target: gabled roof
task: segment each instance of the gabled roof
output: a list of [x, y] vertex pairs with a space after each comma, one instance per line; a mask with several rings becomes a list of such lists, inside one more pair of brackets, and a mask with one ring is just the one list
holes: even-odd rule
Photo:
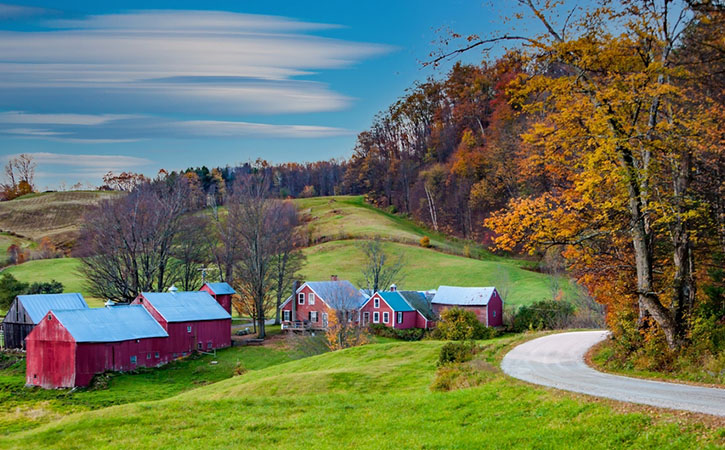
[[103, 308], [64, 310], [50, 310], [53, 315], [68, 331], [76, 342], [116, 342], [137, 339], [169, 336], [159, 323], [140, 305], [125, 305]]
[[404, 297], [411, 306], [421, 313], [422, 316], [428, 320], [435, 320], [436, 316], [430, 305], [425, 293], [418, 291], [398, 291], [400, 295]]
[[398, 291], [378, 291], [377, 294], [396, 312], [415, 311], [415, 310]]
[[[343, 303], [346, 307], [358, 309], [367, 301], [369, 297], [347, 280], [339, 280], [337, 281], [319, 281], [305, 282], [297, 289], [296, 294], [306, 286], [307, 286], [324, 302], [333, 309], [339, 308]], [[295, 297], [290, 295], [279, 307], [283, 307]]]
[[467, 287], [445, 286], [440, 286], [432, 300], [432, 303], [450, 305], [473, 306], [484, 306], [488, 304], [495, 290], [495, 287]]
[[48, 311], [52, 309], [88, 309], [89, 307], [80, 293], [63, 293], [59, 294], [45, 294], [23, 295], [16, 296], [19, 302], [20, 302], [30, 318], [36, 324], [40, 322]]
[[227, 295], [231, 294], [232, 295], [237, 293], [228, 283], [224, 282], [215, 282], [213, 283], [205, 283], [215, 295]]
[[163, 293], [149, 293], [145, 292], [141, 294], [159, 313], [168, 322], [179, 322], [230, 319], [230, 314], [208, 293], [204, 291], [179, 291], [174, 293], [169, 292]]

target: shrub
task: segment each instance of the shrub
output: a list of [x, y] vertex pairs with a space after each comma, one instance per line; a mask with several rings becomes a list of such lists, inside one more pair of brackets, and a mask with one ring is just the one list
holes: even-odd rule
[[467, 342], [448, 342], [442, 346], [439, 355], [438, 365], [441, 366], [448, 364], [462, 363], [471, 360], [476, 352], [477, 348], [476, 344], [471, 341]]
[[556, 329], [563, 328], [568, 322], [574, 312], [574, 306], [566, 301], [546, 300], [537, 302], [527, 306], [520, 307], [515, 313], [512, 318], [511, 329], [516, 332], [520, 332], [529, 329], [541, 330], [546, 329]]
[[403, 329], [397, 329], [385, 326], [384, 324], [371, 324], [369, 327], [370, 334], [377, 336], [391, 338], [406, 341], [420, 341], [426, 334], [426, 330], [417, 328]]
[[234, 368], [233, 372], [233, 376], [239, 376], [245, 374], [248, 370], [242, 363], [241, 361], [237, 361]]
[[469, 245], [467, 244], [465, 244], [463, 248], [463, 256], [467, 258], [471, 258], [471, 249]]
[[475, 339], [477, 332], [481, 325], [474, 313], [463, 309], [454, 307], [444, 310], [441, 316], [441, 320], [437, 326], [441, 338], [448, 340], [464, 340]]
[[432, 247], [431, 246], [430, 238], [427, 236], [423, 236], [420, 240], [419, 242], [421, 247], [428, 248]]

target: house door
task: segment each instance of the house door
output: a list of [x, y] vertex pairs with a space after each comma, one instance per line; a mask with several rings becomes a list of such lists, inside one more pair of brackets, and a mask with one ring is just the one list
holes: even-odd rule
[[322, 326], [323, 328], [327, 328], [328, 324], [328, 313], [322, 313]]
[[369, 323], [369, 319], [370, 313], [368, 312], [364, 312], [363, 315], [362, 325], [366, 327]]

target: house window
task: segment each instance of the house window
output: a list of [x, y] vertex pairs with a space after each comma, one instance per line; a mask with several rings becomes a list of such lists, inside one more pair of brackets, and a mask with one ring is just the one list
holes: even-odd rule
[[299, 293], [298, 296], [298, 304], [300, 305], [304, 305], [305, 301], [305, 293]]
[[389, 321], [389, 313], [387, 312], [383, 312], [383, 323], [388, 323]]
[[159, 352], [155, 352], [155, 358], [158, 359], [160, 357]]
[[403, 313], [401, 312], [397, 312], [397, 322], [400, 324], [404, 323], [403, 322]]
[[137, 362], [137, 357], [135, 356], [131, 356], [130, 359], [130, 363], [132, 364], [136, 364]]
[[198, 348], [198, 350], [202, 350], [203, 348], [203, 344], [202, 342], [198, 342], [197, 346]]
[[309, 293], [308, 296], [308, 304], [311, 305], [315, 305], [315, 294], [313, 293]]
[[147, 353], [147, 360], [150, 360], [151, 358], [151, 353]]
[[310, 311], [308, 314], [308, 318], [310, 322], [315, 323], [319, 322], [318, 321], [318, 312], [316, 311]]
[[283, 312], [283, 321], [290, 321], [291, 319], [291, 311], [287, 310], [286, 310], [284, 311]]
[[187, 332], [190, 333], [192, 332], [192, 326], [187, 326]]
[[379, 323], [379, 312], [374, 312], [373, 315], [373, 323]]
[[363, 325], [367, 325], [369, 323], [370, 317], [370, 313], [368, 312], [364, 312], [363, 315]]
[[379, 308], [380, 304], [379, 302], [379, 298], [375, 298], [374, 301], [374, 308]]

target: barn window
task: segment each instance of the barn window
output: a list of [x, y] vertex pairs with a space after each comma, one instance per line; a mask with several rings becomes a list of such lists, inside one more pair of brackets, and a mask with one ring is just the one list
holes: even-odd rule
[[397, 322], [400, 324], [404, 323], [403, 322], [403, 313], [401, 312], [397, 312]]
[[298, 296], [298, 303], [299, 305], [303, 305], [305, 302], [305, 293], [299, 293]]
[[310, 305], [314, 305], [315, 303], [315, 294], [313, 293], [309, 293], [308, 296], [308, 304]]
[[496, 310], [493, 310], [492, 313], [493, 317], [496, 317]]
[[155, 358], [158, 359], [160, 357], [159, 352], [155, 352]]
[[187, 326], [187, 332], [190, 333], [192, 332], [192, 326], [188, 325], [190, 326]]
[[379, 312], [374, 312], [373, 315], [373, 323], [379, 323]]
[[387, 312], [383, 312], [383, 323], [388, 323], [389, 321], [389, 313]]
[[198, 348], [198, 350], [202, 350], [203, 348], [203, 344], [202, 342], [198, 342], [197, 346]]
[[48, 321], [52, 320], [52, 315], [49, 314], [47, 318]]
[[379, 308], [380, 304], [379, 298], [375, 298], [374, 301], [374, 308]]
[[209, 349], [212, 349], [213, 347], [213, 342], [211, 341], [209, 341], [207, 345], [208, 350]]
[[177, 356], [177, 353], [173, 353], [172, 356], [172, 358], [177, 358], [178, 354]]
[[291, 311], [287, 310], [283, 311], [283, 320], [286, 321], [290, 321], [291, 319]]
[[316, 311], [310, 311], [308, 314], [308, 318], [310, 322], [317, 323], [318, 321], [318, 312]]
[[147, 360], [150, 360], [151, 358], [151, 353], [147, 353]]
[[137, 358], [135, 355], [130, 357], [130, 363], [132, 364], [136, 364], [137, 362]]

